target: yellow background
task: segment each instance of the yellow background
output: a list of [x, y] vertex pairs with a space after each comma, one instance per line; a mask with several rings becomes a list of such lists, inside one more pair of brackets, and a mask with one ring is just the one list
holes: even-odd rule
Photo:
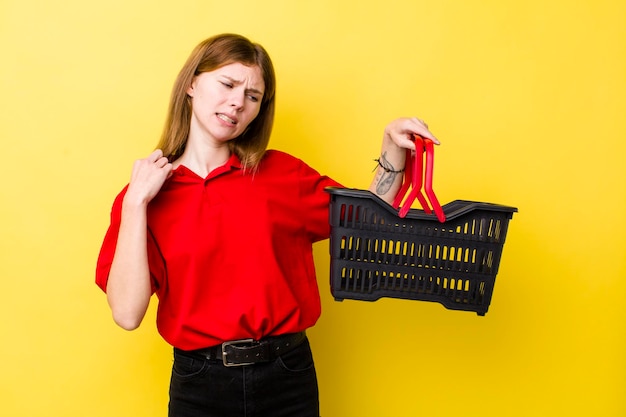
[[491, 307], [486, 316], [448, 310], [438, 304], [390, 299], [375, 302], [333, 301], [328, 288], [328, 242], [315, 246], [324, 315], [310, 333], [318, 368], [322, 416], [626, 416], [626, 253], [626, 165], [626, 2], [603, 0], [562, 1], [416, 0], [374, 2], [326, 0], [156, 1], [152, 0], [64, 1], [0, 0], [0, 136], [2, 143], [0, 202], [0, 402], [3, 416], [165, 416], [172, 353], [154, 329], [154, 302], [142, 327], [131, 334], [114, 326], [103, 294], [93, 285], [94, 265], [114, 196], [127, 181], [133, 160], [149, 153], [157, 143], [173, 79], [194, 45], [208, 36], [226, 31], [241, 33], [265, 45], [274, 60], [278, 78], [278, 112], [271, 147], [288, 151], [347, 185], [365, 189], [369, 184], [384, 125], [394, 117], [419, 115], [443, 142], [437, 150], [435, 189], [442, 203], [461, 198], [518, 206], [511, 223]]

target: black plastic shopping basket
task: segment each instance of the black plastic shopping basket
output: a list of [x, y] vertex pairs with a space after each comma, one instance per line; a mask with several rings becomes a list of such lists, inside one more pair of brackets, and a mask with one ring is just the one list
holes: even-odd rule
[[[433, 142], [416, 137], [417, 151], [415, 157], [407, 150], [407, 166], [404, 183], [394, 203], [390, 205], [369, 191], [339, 188], [328, 188], [331, 197], [330, 216], [331, 292], [336, 300], [348, 299], [374, 301], [382, 297], [439, 302], [448, 309], [470, 311], [485, 316], [490, 304], [509, 222], [517, 208], [488, 203], [457, 200], [440, 207], [432, 190]], [[434, 210], [429, 208], [421, 192], [424, 150], [426, 151], [425, 190]], [[422, 210], [409, 207], [416, 197], [422, 205]], [[409, 187], [413, 187], [401, 209], [400, 204]]]

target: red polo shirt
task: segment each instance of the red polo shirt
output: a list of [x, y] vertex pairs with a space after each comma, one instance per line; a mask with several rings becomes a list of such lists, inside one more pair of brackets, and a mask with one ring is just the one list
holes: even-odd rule
[[[254, 174], [242, 170], [238, 157], [234, 156], [224, 165], [202, 178], [183, 166], [178, 167], [148, 207], [148, 243], [149, 265], [154, 289], [159, 299], [157, 326], [164, 339], [173, 346], [186, 350], [213, 346], [228, 340], [247, 338], [259, 339], [265, 336], [301, 331], [315, 324], [320, 314], [320, 300], [312, 254], [312, 243], [329, 237], [328, 210], [329, 197], [323, 188], [340, 185], [317, 172], [299, 159], [278, 151], [268, 151]], [[110, 225], [105, 237], [97, 263], [96, 283], [105, 290], [119, 230], [124, 189], [117, 197], [113, 205]]]

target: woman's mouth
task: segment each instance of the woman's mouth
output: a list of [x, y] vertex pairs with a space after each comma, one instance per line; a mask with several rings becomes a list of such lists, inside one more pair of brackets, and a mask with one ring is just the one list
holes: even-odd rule
[[226, 115], [222, 113], [216, 113], [217, 117], [226, 122], [234, 125], [237, 124], [237, 120], [233, 119]]

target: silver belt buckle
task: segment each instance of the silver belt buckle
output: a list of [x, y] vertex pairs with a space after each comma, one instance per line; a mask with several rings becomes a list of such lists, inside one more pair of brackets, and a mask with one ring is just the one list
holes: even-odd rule
[[226, 349], [228, 346], [240, 344], [250, 344], [254, 343], [254, 339], [239, 339], [241, 340], [236, 340], [224, 342], [221, 346], [222, 354], [222, 358], [224, 366], [229, 367], [241, 366], [252, 365], [255, 363], [254, 362], [234, 363], [228, 361]]

